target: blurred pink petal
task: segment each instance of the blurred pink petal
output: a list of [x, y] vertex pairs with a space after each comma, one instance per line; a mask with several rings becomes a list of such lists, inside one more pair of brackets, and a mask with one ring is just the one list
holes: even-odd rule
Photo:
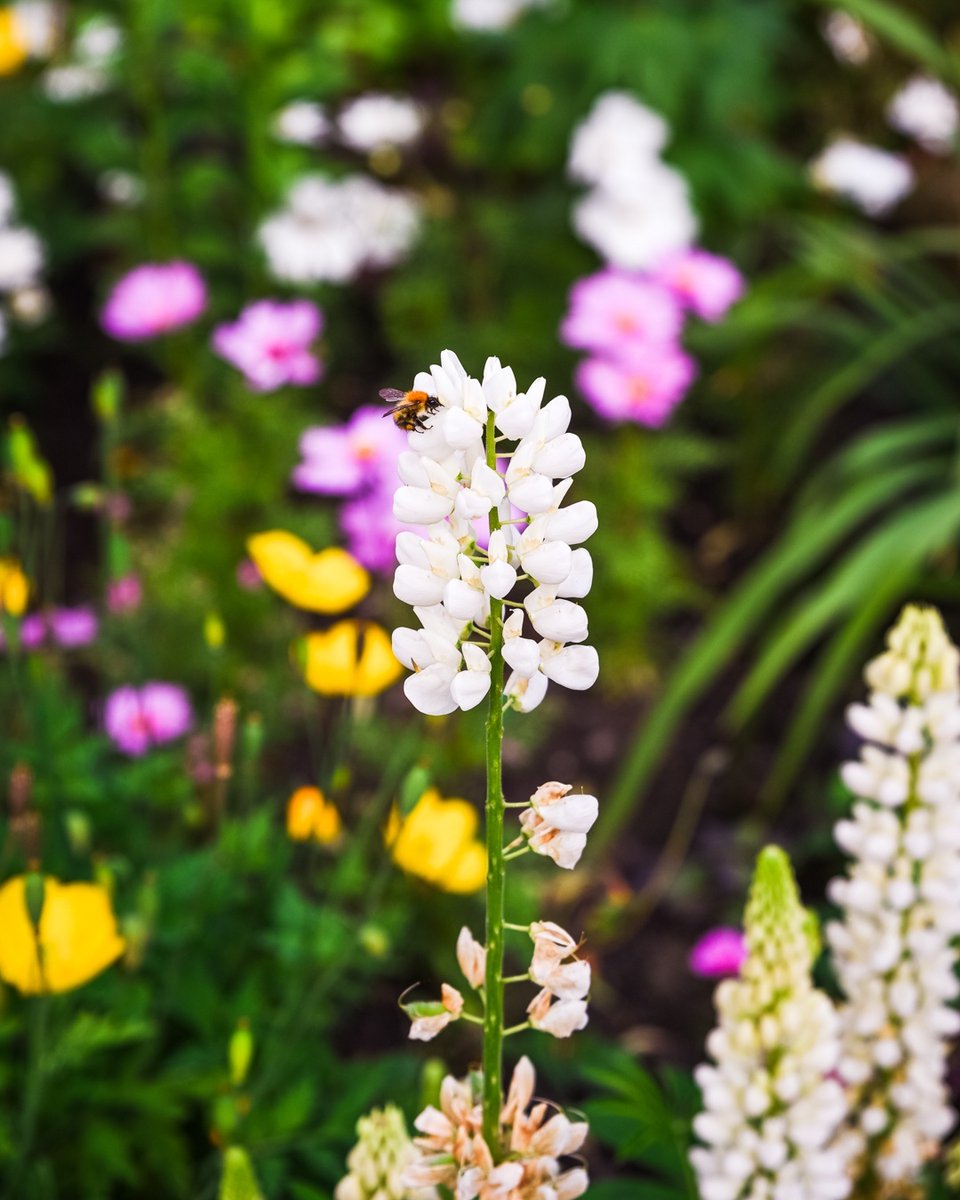
[[689, 965], [694, 974], [707, 978], [712, 978], [738, 975], [747, 957], [747, 949], [744, 935], [740, 930], [730, 927], [717, 927], [707, 932], [696, 942], [689, 956]]
[[207, 302], [206, 287], [196, 267], [184, 260], [161, 264], [144, 264], [132, 270], [114, 285], [102, 313], [102, 324], [107, 333], [118, 339], [133, 341], [149, 339], [192, 322], [203, 312]]

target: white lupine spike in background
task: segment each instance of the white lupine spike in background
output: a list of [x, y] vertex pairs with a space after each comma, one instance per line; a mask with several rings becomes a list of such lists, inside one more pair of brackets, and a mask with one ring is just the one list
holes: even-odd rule
[[828, 892], [843, 916], [825, 930], [846, 1002], [840, 1007], [842, 1050], [839, 1072], [850, 1091], [852, 1118], [859, 1137], [863, 1173], [874, 1172], [887, 1184], [909, 1187], [956, 1121], [945, 1082], [948, 1042], [960, 1029], [960, 1017], [951, 1005], [958, 995], [955, 940], [960, 932], [960, 657], [935, 610], [908, 606], [887, 638], [887, 650], [866, 666], [865, 678], [872, 690], [867, 702], [848, 709], [848, 723], [866, 742], [857, 761], [843, 766], [843, 781], [859, 797], [849, 818], [837, 823], [835, 840], [853, 859], [846, 875], [833, 881]]

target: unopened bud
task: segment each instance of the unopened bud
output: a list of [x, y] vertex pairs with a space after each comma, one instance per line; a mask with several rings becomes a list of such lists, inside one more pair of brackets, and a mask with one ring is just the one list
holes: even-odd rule
[[218, 1200], [264, 1200], [251, 1162], [246, 1150], [238, 1146], [231, 1146], [225, 1150], [223, 1172]]
[[230, 1040], [228, 1050], [231, 1083], [234, 1088], [242, 1087], [246, 1080], [252, 1060], [254, 1049], [254, 1040], [247, 1019], [240, 1019]]
[[209, 611], [204, 618], [203, 634], [206, 644], [210, 650], [216, 652], [221, 650], [225, 644], [226, 632], [224, 624], [218, 613]]
[[92, 406], [97, 419], [104, 424], [114, 423], [119, 415], [123, 393], [123, 380], [118, 371], [106, 371], [100, 375], [94, 383], [92, 395]]

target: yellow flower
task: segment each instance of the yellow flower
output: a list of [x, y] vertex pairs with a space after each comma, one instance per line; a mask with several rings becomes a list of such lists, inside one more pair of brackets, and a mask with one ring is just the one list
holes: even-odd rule
[[25, 38], [21, 23], [13, 7], [5, 7], [0, 10], [0, 75], [11, 74], [18, 70], [28, 58], [29, 47]]
[[369, 592], [370, 582], [367, 571], [345, 550], [332, 546], [315, 554], [305, 541], [281, 529], [255, 535], [247, 541], [248, 551], [266, 583], [281, 596], [299, 608], [326, 614], [339, 613], [357, 604]]
[[287, 809], [287, 831], [290, 838], [297, 841], [313, 840], [323, 845], [331, 845], [339, 839], [342, 829], [342, 822], [336, 806], [326, 800], [322, 792], [317, 787], [300, 787], [290, 796]]
[[0, 889], [0, 978], [25, 994], [69, 991], [89, 981], [113, 963], [125, 950], [125, 941], [119, 934], [108, 891], [100, 885], [84, 883], [64, 884], [50, 877], [45, 877], [43, 905], [39, 927], [43, 968], [38, 960], [36, 938], [27, 910], [25, 876], [16, 876]]
[[310, 689], [324, 695], [372, 697], [389, 687], [402, 675], [403, 669], [393, 653], [389, 636], [383, 628], [373, 622], [346, 620], [337, 623], [326, 631], [308, 634], [302, 641], [304, 677]]
[[12, 558], [0, 558], [0, 612], [7, 612], [10, 616], [18, 617], [22, 615], [25, 609], [29, 595], [29, 583], [18, 562]]
[[475, 838], [479, 823], [477, 811], [466, 800], [457, 798], [445, 799], [432, 787], [424, 793], [407, 817], [401, 820], [397, 809], [392, 810], [386, 833], [386, 841], [395, 863], [404, 870], [421, 878], [445, 891], [453, 893], [471, 893], [482, 887], [486, 879], [487, 863], [485, 846]]

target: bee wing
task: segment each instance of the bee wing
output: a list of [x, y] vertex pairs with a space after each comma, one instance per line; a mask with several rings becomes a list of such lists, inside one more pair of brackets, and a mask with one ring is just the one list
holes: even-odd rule
[[380, 389], [379, 395], [382, 400], [389, 402], [396, 402], [403, 401], [407, 392], [393, 388]]

